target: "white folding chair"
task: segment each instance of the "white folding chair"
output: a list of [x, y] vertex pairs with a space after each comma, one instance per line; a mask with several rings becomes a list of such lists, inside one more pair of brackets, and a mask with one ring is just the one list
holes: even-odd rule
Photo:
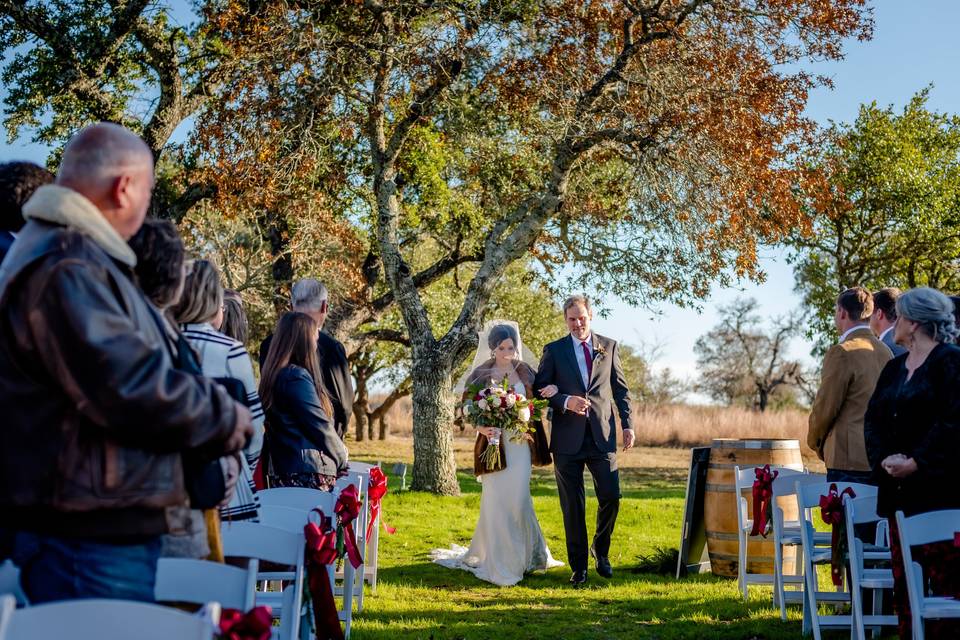
[[[357, 487], [359, 497], [362, 502], [361, 511], [354, 523], [354, 531], [357, 544], [364, 562], [354, 570], [353, 591], [357, 604], [357, 611], [362, 613], [363, 607], [364, 594], [365, 568], [369, 552], [366, 537], [367, 524], [370, 516], [368, 495], [369, 479], [369, 472], [357, 473], [351, 468], [349, 475], [338, 479], [334, 492], [335, 498], [339, 498], [340, 492], [348, 486], [353, 485]], [[343, 579], [346, 585], [345, 568], [337, 573], [337, 577]]]
[[284, 604], [282, 592], [257, 591], [255, 604], [271, 606], [275, 618], [279, 618], [283, 627], [288, 630], [288, 635], [282, 636], [280, 640], [295, 640], [299, 635], [303, 587], [305, 574], [304, 561], [305, 540], [302, 529], [297, 533], [259, 523], [241, 521], [221, 524], [224, 556], [250, 559], [282, 565], [291, 569], [277, 572], [258, 572], [258, 579], [273, 580], [289, 580], [293, 582], [294, 594], [292, 607]]
[[[738, 530], [738, 582], [744, 601], [748, 600], [748, 588], [750, 584], [756, 584], [775, 585], [775, 574], [757, 573], [749, 573], [749, 542], [763, 540], [762, 536], [749, 536], [753, 526], [753, 520], [748, 510], [748, 501], [742, 492], [751, 490], [756, 477], [755, 466], [735, 466], [734, 471], [735, 481]], [[802, 466], [776, 466], [771, 465], [771, 469], [779, 470], [780, 476], [802, 475], [803, 470]], [[777, 592], [774, 589], [774, 600], [776, 604]]]
[[[849, 558], [852, 626], [851, 635], [852, 640], [865, 640], [865, 629], [870, 626], [875, 637], [883, 626], [894, 626], [898, 623], [896, 615], [881, 615], [884, 589], [893, 589], [893, 570], [889, 567], [866, 567], [866, 560], [890, 562], [887, 521], [876, 513], [877, 496], [866, 496], [844, 500], [844, 510]], [[857, 525], [876, 524], [876, 530], [874, 542], [869, 548], [856, 534]], [[872, 590], [872, 613], [868, 615], [864, 613], [863, 590]]]
[[[774, 569], [774, 605], [779, 606], [781, 619], [786, 621], [787, 617], [786, 604], [803, 604], [803, 548], [800, 537], [800, 523], [802, 518], [786, 521], [782, 500], [788, 500], [797, 506], [796, 489], [798, 484], [821, 483], [826, 481], [826, 475], [809, 473], [799, 474], [792, 473], [779, 475], [772, 483], [773, 503]], [[829, 557], [829, 547], [831, 537], [829, 533], [814, 532], [814, 545], [828, 547], [825, 557]], [[795, 551], [794, 565], [791, 573], [787, 573], [783, 558], [785, 547], [793, 547]], [[797, 588], [788, 590], [788, 586]]]
[[249, 559], [246, 569], [216, 562], [186, 558], [161, 558], [158, 563], [155, 587], [155, 598], [159, 602], [203, 604], [212, 601], [218, 602], [222, 607], [235, 609], [246, 612], [254, 607], [258, 566], [258, 559]]
[[[294, 487], [284, 487], [264, 490], [259, 493], [261, 499], [260, 514], [260, 523], [302, 535], [313, 508], [317, 508], [329, 517], [334, 518], [335, 494], [314, 489]], [[345, 625], [347, 634], [352, 624], [353, 601], [356, 596], [354, 591], [346, 590], [336, 587], [336, 578], [334, 575], [334, 595], [342, 595], [342, 605], [338, 615]], [[344, 562], [343, 577], [346, 584], [355, 584], [357, 573], [349, 562]]]
[[877, 487], [858, 483], [841, 482], [833, 483], [798, 484], [797, 493], [801, 519], [801, 541], [804, 553], [803, 562], [804, 586], [802, 634], [806, 635], [812, 630], [815, 640], [821, 640], [821, 628], [852, 629], [852, 616], [848, 614], [835, 614], [821, 615], [818, 608], [821, 603], [834, 607], [848, 605], [851, 601], [850, 593], [842, 590], [842, 587], [834, 591], [824, 591], [819, 588], [819, 581], [814, 562], [822, 561], [830, 563], [830, 555], [819, 554], [814, 541], [814, 509], [819, 514], [820, 497], [827, 494], [831, 485], [835, 484], [841, 493], [848, 487], [852, 488], [857, 497], [877, 496]]
[[[374, 527], [369, 538], [366, 542], [364, 557], [365, 562], [364, 567], [364, 581], [371, 586], [371, 593], [376, 593], [377, 581], [378, 559], [379, 533], [380, 527], [378, 522], [378, 526]], [[369, 488], [369, 472], [373, 467], [382, 468], [380, 463], [374, 464], [350, 461], [349, 466], [350, 471], [367, 475], [367, 485]], [[366, 513], [367, 520], [371, 517], [368, 508]]]
[[902, 511], [897, 511], [896, 517], [903, 560], [912, 622], [913, 640], [924, 640], [924, 620], [929, 619], [943, 619], [960, 618], [960, 601], [950, 597], [936, 596], [926, 596], [925, 582], [921, 566], [912, 560], [912, 547], [927, 544], [955, 539], [955, 534], [960, 531], [960, 510], [940, 510], [905, 517]]
[[2, 640], [33, 640], [61, 638], [76, 640], [128, 640], [133, 637], [139, 640], [212, 640], [219, 620], [219, 606], [216, 602], [207, 604], [201, 616], [158, 605], [132, 601], [99, 599], [85, 599], [38, 605], [16, 610], [11, 613], [5, 629], [0, 631]]
[[14, 597], [17, 605], [22, 606], [29, 604], [26, 596], [22, 590], [19, 578], [20, 571], [10, 558], [0, 563], [0, 595], [8, 594]]

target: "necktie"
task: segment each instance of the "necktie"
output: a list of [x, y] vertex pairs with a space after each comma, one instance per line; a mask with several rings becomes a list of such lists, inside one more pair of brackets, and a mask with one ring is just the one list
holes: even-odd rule
[[589, 382], [592, 377], [592, 367], [593, 365], [591, 351], [589, 347], [586, 342], [582, 342], [581, 345], [583, 350], [586, 367], [587, 377], [587, 386], [589, 386]]

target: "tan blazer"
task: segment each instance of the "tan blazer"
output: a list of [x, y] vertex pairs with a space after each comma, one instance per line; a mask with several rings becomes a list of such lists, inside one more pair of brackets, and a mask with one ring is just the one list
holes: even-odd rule
[[853, 331], [842, 343], [830, 347], [824, 359], [820, 386], [809, 417], [808, 444], [825, 463], [827, 468], [854, 471], [869, 471], [864, 435], [864, 418], [867, 407], [883, 367], [891, 357], [891, 351], [874, 336], [868, 326]]

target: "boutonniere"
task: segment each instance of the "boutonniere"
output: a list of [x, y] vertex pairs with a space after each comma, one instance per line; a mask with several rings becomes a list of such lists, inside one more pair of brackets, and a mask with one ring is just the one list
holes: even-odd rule
[[603, 346], [598, 344], [594, 349], [594, 358], [597, 359], [601, 358], [606, 355], [606, 350]]

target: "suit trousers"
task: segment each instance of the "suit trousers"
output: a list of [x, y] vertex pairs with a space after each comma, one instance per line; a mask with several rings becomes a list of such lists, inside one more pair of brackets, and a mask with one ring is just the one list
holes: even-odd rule
[[568, 559], [571, 569], [575, 571], [586, 570], [588, 563], [588, 549], [585, 508], [584, 466], [588, 468], [593, 478], [594, 487], [599, 505], [593, 545], [598, 556], [607, 556], [619, 508], [620, 494], [619, 475], [615, 452], [606, 453], [600, 450], [594, 440], [591, 431], [587, 429], [580, 451], [574, 454], [554, 453], [554, 467], [564, 524]]

